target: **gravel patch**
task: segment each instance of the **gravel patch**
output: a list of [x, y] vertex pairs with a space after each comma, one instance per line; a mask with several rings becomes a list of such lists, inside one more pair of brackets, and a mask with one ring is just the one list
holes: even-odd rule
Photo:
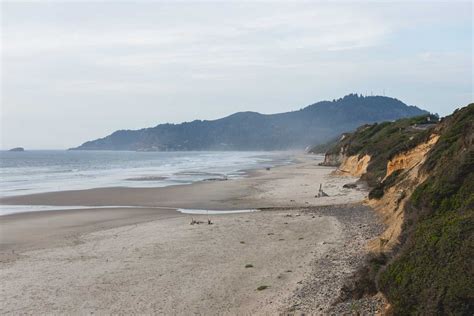
[[301, 283], [288, 302], [289, 307], [284, 313], [309, 314], [374, 314], [381, 310], [384, 304], [383, 299], [379, 297], [369, 297], [358, 300], [353, 300], [335, 304], [345, 280], [352, 275], [363, 262], [367, 252], [366, 248], [367, 242], [381, 234], [384, 228], [378, 215], [370, 208], [357, 202], [357, 204], [337, 205], [309, 208], [299, 212], [317, 217], [322, 216], [334, 216], [343, 224], [344, 236], [341, 241], [342, 245], [321, 244], [316, 247], [334, 247], [337, 251], [328, 251], [326, 255], [311, 262], [312, 272]]

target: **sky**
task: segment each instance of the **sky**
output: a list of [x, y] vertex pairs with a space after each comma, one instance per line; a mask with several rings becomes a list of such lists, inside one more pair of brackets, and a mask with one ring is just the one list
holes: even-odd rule
[[350, 93], [370, 94], [391, 96], [443, 116], [473, 101], [473, 6], [471, 1], [403, 1], [364, 1], [259, 2], [229, 1], [211, 2], [105, 1], [1, 1], [1, 147], [5, 149], [20, 146], [30, 149], [61, 149], [77, 146], [86, 141], [105, 136], [119, 129], [136, 129], [168, 122], [175, 123], [197, 119], [215, 119], [240, 111], [257, 111], [263, 113], [275, 113], [296, 110], [318, 101], [336, 99]]

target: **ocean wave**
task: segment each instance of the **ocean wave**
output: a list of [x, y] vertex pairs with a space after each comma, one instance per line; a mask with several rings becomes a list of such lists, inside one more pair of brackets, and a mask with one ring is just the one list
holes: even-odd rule
[[207, 172], [203, 171], [198, 171], [187, 170], [183, 171], [175, 172], [174, 175], [179, 176], [193, 176], [212, 177], [221, 177], [226, 176], [220, 173]]
[[[245, 171], [270, 166], [281, 165], [287, 158], [287, 154], [276, 154], [249, 152], [224, 152], [162, 153], [158, 152], [145, 155], [127, 152], [115, 152], [111, 153], [93, 152], [36, 151], [32, 151], [13, 159], [6, 159], [1, 156], [0, 176], [2, 180], [0, 187], [0, 196], [11, 196], [28, 193], [39, 193], [64, 190], [79, 190], [92, 188], [121, 186], [128, 187], [158, 187], [192, 183], [198, 181], [224, 181], [245, 176]], [[14, 168], [4, 168], [5, 164]], [[16, 191], [11, 189], [25, 189]]]

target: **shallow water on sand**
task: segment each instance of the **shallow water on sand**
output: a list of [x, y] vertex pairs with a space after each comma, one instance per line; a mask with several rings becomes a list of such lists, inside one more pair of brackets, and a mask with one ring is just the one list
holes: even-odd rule
[[[154, 206], [156, 207], [146, 206], [66, 206], [44, 205], [0, 205], [0, 216], [21, 213], [37, 212], [61, 210], [75, 210], [82, 209], [80, 210], [93, 209], [138, 209], [142, 208], [147, 209], [164, 209], [169, 210], [169, 207], [162, 207]], [[231, 214], [248, 213], [260, 211], [257, 209], [250, 209], [228, 210], [218, 210], [196, 209], [187, 209], [177, 208], [176, 211], [183, 214], [200, 215], [212, 215]]]

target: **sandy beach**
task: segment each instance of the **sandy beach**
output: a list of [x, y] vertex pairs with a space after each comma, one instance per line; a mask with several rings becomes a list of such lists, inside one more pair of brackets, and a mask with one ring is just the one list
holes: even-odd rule
[[[247, 178], [150, 189], [112, 188], [47, 193], [1, 199], [1, 204], [71, 206], [117, 206], [113, 208], [96, 208], [25, 213], [0, 216], [1, 249], [0, 262], [1, 287], [0, 310], [3, 314], [85, 313], [164, 314], [272, 314], [292, 311], [323, 313], [331, 308], [331, 304], [337, 297], [344, 278], [354, 270], [364, 254], [366, 242], [380, 232], [379, 220], [371, 209], [360, 204], [367, 192], [362, 189], [344, 189], [343, 185], [357, 179], [331, 175], [332, 168], [318, 166], [319, 160], [311, 156], [300, 156], [297, 164], [253, 172]], [[253, 213], [211, 215], [213, 225], [207, 225], [207, 216], [176, 213], [175, 208], [206, 209], [263, 209]], [[320, 182], [329, 197], [315, 198]], [[205, 222], [198, 225], [190, 225], [191, 218]]]

